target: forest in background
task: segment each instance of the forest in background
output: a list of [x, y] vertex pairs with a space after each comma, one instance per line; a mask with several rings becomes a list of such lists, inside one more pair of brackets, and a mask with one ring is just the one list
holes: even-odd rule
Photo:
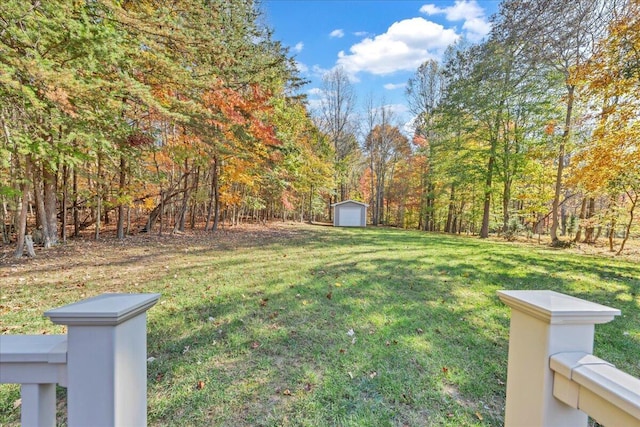
[[608, 238], [611, 251], [623, 251], [626, 240], [639, 230], [634, 215], [640, 193], [640, 1], [507, 0], [501, 4], [489, 36], [481, 44], [451, 46], [442, 62], [426, 61], [407, 84], [406, 95], [415, 119], [409, 132], [383, 100], [368, 99], [364, 111], [359, 111], [350, 77], [339, 67], [325, 74], [321, 107], [312, 112], [302, 94], [304, 85], [288, 52], [262, 23], [260, 5], [248, 0], [51, 1], [33, 2], [6, 0], [0, 6], [0, 188], [3, 243], [16, 245], [15, 256], [22, 256], [26, 234], [48, 247], [88, 229], [98, 238], [107, 226], [115, 228], [118, 239], [135, 232], [180, 232], [197, 226], [214, 232], [221, 224], [282, 219], [329, 221], [331, 203], [352, 198], [369, 203], [370, 223], [453, 233], [517, 235], [549, 234], [554, 245]]

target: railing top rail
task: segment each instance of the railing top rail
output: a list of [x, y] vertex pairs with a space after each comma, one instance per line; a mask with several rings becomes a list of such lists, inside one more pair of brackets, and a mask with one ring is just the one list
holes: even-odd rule
[[[555, 372], [562, 375], [579, 386], [589, 391], [598, 397], [611, 404], [640, 421], [640, 380], [618, 369], [608, 362], [586, 353], [580, 352], [565, 352], [552, 355], [550, 359], [550, 368]], [[591, 408], [587, 405], [578, 408], [590, 415]], [[579, 401], [576, 396], [572, 401]], [[580, 389], [575, 389], [578, 394]]]
[[67, 335], [2, 335], [0, 338], [0, 363], [66, 363], [67, 359]]

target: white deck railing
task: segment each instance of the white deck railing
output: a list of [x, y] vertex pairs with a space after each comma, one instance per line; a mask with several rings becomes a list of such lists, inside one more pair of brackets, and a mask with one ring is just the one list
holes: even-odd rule
[[160, 294], [105, 294], [46, 312], [51, 321], [68, 327], [67, 335], [13, 335], [0, 336], [0, 383], [21, 383], [21, 423], [23, 427], [54, 427], [56, 423], [56, 384], [67, 387], [67, 422], [70, 427], [83, 426], [146, 426], [146, 311], [158, 301]]
[[[105, 294], [44, 313], [55, 323], [68, 326], [68, 335], [0, 336], [0, 383], [21, 383], [22, 406], [21, 421], [23, 426], [56, 426], [55, 385], [67, 386], [68, 426], [146, 426], [146, 311], [157, 302], [160, 294]], [[499, 298], [512, 308], [509, 348], [505, 426], [563, 426], [580, 427], [587, 426], [587, 414], [606, 426], [640, 427], [640, 380], [622, 372], [607, 362], [592, 356], [594, 325], [612, 320], [621, 311], [551, 291], [499, 291]]]
[[609, 363], [592, 355], [595, 324], [608, 322], [620, 314], [619, 310], [551, 291], [498, 291], [500, 299], [512, 309], [510, 331], [505, 420], [505, 427], [527, 426], [554, 427], [587, 427], [589, 416], [606, 426], [640, 427], [640, 380], [617, 369]]

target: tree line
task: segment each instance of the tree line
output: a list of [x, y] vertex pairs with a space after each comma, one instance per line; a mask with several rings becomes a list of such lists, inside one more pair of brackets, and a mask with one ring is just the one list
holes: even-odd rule
[[16, 242], [16, 256], [22, 256], [25, 235], [38, 236], [46, 248], [89, 228], [97, 239], [107, 223], [114, 223], [118, 238], [122, 238], [138, 220], [144, 222], [144, 231], [177, 232], [204, 222], [205, 230], [216, 230], [223, 219], [234, 223], [247, 216], [268, 218], [317, 212], [332, 181], [330, 141], [315, 127], [297, 90], [301, 83], [292, 58], [261, 22], [260, 8], [250, 0], [86, 1], [54, 0], [39, 2], [7, 0], [0, 5], [0, 121], [2, 128], [0, 148], [0, 188], [3, 242]]
[[616, 1], [508, 0], [501, 3], [498, 13], [492, 17], [492, 30], [483, 42], [473, 45], [460, 42], [449, 48], [441, 62], [430, 60], [421, 65], [406, 85], [407, 99], [415, 119], [411, 141], [403, 140], [400, 124], [383, 105], [369, 105], [358, 121], [365, 130], [359, 153], [361, 174], [352, 180], [347, 176], [337, 177], [339, 182], [353, 182], [351, 195], [370, 203], [371, 222], [432, 231], [478, 234], [481, 238], [496, 232], [510, 239], [520, 233], [549, 234], [553, 245], [562, 246], [575, 242], [593, 243], [601, 236], [608, 239], [611, 251], [622, 252], [629, 236], [639, 231], [635, 211], [640, 193], [640, 7], [638, 0]]
[[108, 224], [113, 223], [118, 239], [133, 231], [180, 232], [188, 228], [218, 229], [222, 224], [276, 219], [331, 220], [331, 203], [352, 198], [369, 203], [370, 223], [433, 231], [514, 237], [517, 233], [549, 234], [555, 246], [607, 237], [612, 250], [622, 251], [626, 241], [637, 229], [636, 208], [640, 191], [639, 109], [640, 105], [640, 3], [636, 0], [595, 1], [505, 0], [492, 20], [492, 31], [479, 45], [460, 42], [449, 48], [441, 62], [427, 61], [418, 68], [406, 87], [407, 101], [415, 118], [409, 133], [386, 102], [369, 99], [360, 112], [348, 73], [338, 67], [324, 76], [320, 107], [313, 113], [299, 89], [304, 86], [291, 57], [262, 22], [259, 5], [250, 0], [47, 1], [33, 2], [6, 0], [0, 6], [0, 192], [3, 242], [16, 244], [15, 256], [23, 256], [25, 236], [37, 235], [46, 247], [89, 229], [97, 239]]

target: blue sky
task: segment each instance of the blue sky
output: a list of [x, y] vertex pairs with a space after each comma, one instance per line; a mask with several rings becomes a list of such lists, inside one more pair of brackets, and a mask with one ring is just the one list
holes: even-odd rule
[[467, 0], [427, 0], [423, 1], [399, 0], [262, 0], [262, 8], [266, 22], [274, 31], [274, 38], [290, 48], [290, 52], [295, 58], [302, 76], [312, 82], [302, 90], [308, 95], [311, 108], [318, 108], [322, 74], [340, 65], [349, 73], [358, 97], [359, 112], [363, 112], [366, 99], [373, 97], [376, 104], [392, 105], [401, 121], [408, 121], [411, 117], [407, 110], [404, 92], [406, 83], [421, 63], [428, 59], [440, 59], [447, 46], [462, 37], [472, 42], [479, 42], [490, 29], [489, 18], [498, 9], [499, 1]]

